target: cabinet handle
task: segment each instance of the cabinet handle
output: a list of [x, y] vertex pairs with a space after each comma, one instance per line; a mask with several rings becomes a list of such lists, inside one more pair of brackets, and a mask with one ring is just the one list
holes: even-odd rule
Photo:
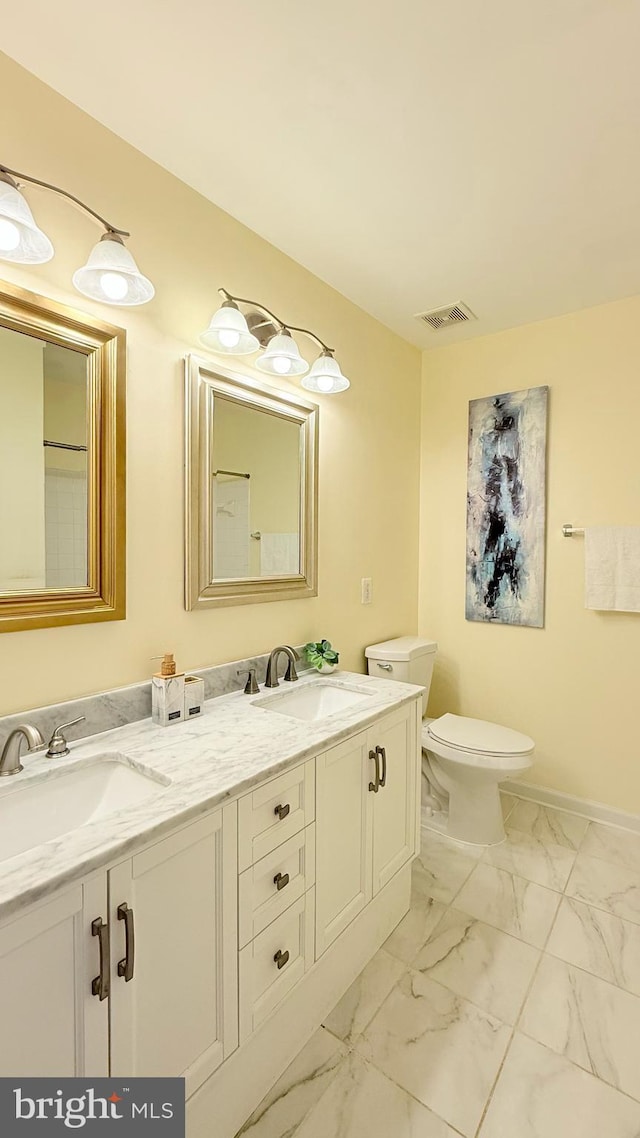
[[274, 956], [274, 962], [276, 963], [279, 970], [285, 966], [289, 960], [289, 951], [287, 950], [283, 952], [282, 950], [278, 950]]
[[279, 871], [274, 877], [274, 883], [279, 891], [286, 887], [289, 883], [290, 877], [288, 873], [283, 874]]
[[135, 943], [134, 912], [126, 903], [121, 903], [117, 909], [117, 913], [118, 921], [125, 921], [125, 957], [118, 962], [117, 969], [118, 976], [123, 977], [127, 983], [132, 980], [134, 975]]
[[377, 750], [369, 750], [369, 759], [374, 761], [375, 765], [375, 782], [369, 782], [368, 788], [370, 792], [378, 793], [380, 782], [378, 762], [378, 755]]
[[386, 750], [384, 747], [376, 746], [375, 750], [378, 755], [380, 755], [382, 763], [382, 773], [380, 777], [379, 784], [381, 787], [385, 787], [386, 783], [387, 771]]
[[101, 1002], [109, 996], [109, 978], [110, 948], [109, 925], [99, 917], [93, 920], [91, 926], [92, 936], [99, 938], [99, 975], [92, 980], [91, 990], [93, 995], [98, 996]]
[[288, 803], [283, 805], [280, 804], [276, 806], [274, 810], [274, 814], [278, 816], [279, 820], [283, 820], [290, 812], [290, 806]]

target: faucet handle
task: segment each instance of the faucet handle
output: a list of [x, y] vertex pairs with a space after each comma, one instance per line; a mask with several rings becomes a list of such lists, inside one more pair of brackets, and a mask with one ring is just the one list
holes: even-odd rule
[[55, 727], [46, 752], [47, 757], [55, 757], [69, 754], [69, 748], [63, 732], [85, 720], [86, 716], [81, 716], [74, 720]]
[[247, 675], [247, 680], [244, 689], [244, 694], [258, 694], [260, 690], [256, 678], [256, 668], [252, 666], [245, 669], [238, 670], [236, 675], [240, 676]]

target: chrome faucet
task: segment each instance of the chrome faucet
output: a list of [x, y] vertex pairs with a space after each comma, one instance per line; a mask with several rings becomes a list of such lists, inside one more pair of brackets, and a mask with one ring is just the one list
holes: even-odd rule
[[279, 686], [277, 671], [278, 659], [280, 655], [284, 653], [288, 658], [288, 663], [284, 678], [288, 682], [298, 681], [298, 676], [295, 667], [295, 661], [300, 659], [298, 653], [291, 646], [281, 645], [273, 649], [269, 657], [267, 667], [265, 687], [272, 688]]
[[0, 777], [15, 775], [24, 769], [20, 761], [20, 752], [23, 739], [27, 740], [28, 745], [27, 752], [34, 752], [42, 750], [46, 745], [42, 735], [38, 729], [27, 724], [20, 724], [11, 732], [6, 741], [0, 757]]

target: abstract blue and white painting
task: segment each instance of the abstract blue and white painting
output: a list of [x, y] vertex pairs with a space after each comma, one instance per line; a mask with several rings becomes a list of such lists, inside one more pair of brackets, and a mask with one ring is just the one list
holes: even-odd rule
[[470, 620], [544, 627], [546, 464], [546, 438], [548, 387], [542, 386], [471, 401], [469, 407], [466, 576], [466, 618]]

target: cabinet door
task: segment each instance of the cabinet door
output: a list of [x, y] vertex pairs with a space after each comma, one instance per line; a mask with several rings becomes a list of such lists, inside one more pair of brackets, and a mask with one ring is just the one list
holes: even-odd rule
[[111, 1074], [119, 1076], [185, 1076], [187, 1094], [191, 1094], [237, 1045], [237, 811], [234, 803], [162, 840], [110, 871], [109, 882], [112, 937]]
[[108, 922], [106, 873], [86, 882], [72, 886], [45, 904], [36, 905], [14, 919], [0, 925], [0, 1073], [4, 1076], [86, 1076], [95, 1077], [108, 1075], [108, 999], [92, 995], [92, 979], [100, 975], [99, 938], [92, 936], [91, 925], [96, 918]]
[[379, 748], [379, 770], [386, 764], [386, 780], [373, 799], [373, 894], [375, 895], [414, 854], [416, 818], [416, 793], [419, 762], [415, 721], [416, 717], [415, 705], [410, 705], [386, 717], [368, 731], [368, 746], [371, 751]]
[[371, 815], [367, 800], [374, 796], [368, 792], [368, 785], [373, 776], [373, 764], [368, 760], [366, 732], [318, 756], [316, 763], [316, 957], [320, 956], [365, 906], [371, 898]]

